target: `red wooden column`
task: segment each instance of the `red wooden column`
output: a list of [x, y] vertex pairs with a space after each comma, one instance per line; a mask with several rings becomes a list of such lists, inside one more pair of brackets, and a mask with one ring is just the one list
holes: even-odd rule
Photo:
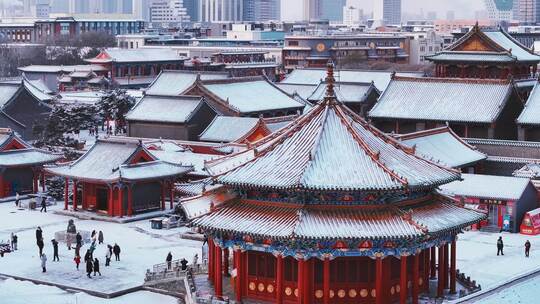
[[428, 248], [424, 249], [424, 262], [423, 260], [424, 266], [423, 278], [424, 286], [424, 290], [427, 292], [429, 292], [429, 288], [430, 266], [430, 250], [431, 249]]
[[444, 265], [443, 263], [444, 271], [444, 289], [448, 289], [449, 287], [449, 246], [447, 242], [444, 246]]
[[325, 304], [329, 304], [330, 302], [330, 261], [329, 257], [326, 257], [323, 262], [323, 303]]
[[215, 284], [214, 282], [215, 296], [218, 297], [223, 297], [222, 279], [222, 275], [221, 271], [222, 267], [222, 250], [220, 246], [216, 244], [215, 249]]
[[444, 246], [440, 246], [438, 249], [438, 280], [437, 297], [441, 297], [443, 296], [444, 286], [444, 278], [443, 280], [444, 274]]
[[172, 210], [174, 207], [174, 182], [171, 182], [170, 185], [170, 209]]
[[278, 304], [282, 304], [283, 302], [283, 285], [284, 287], [283, 280], [283, 256], [279, 255], [275, 258], [277, 259], [276, 264], [277, 264], [276, 275], [276, 303]]
[[434, 246], [430, 248], [430, 265], [431, 269], [430, 274], [430, 278], [433, 279], [436, 277], [436, 247]]
[[113, 197], [114, 192], [113, 189], [113, 185], [108, 185], [109, 189], [108, 206], [108, 214], [109, 216], [113, 216]]
[[235, 297], [237, 302], [241, 302], [242, 298], [242, 276], [243, 270], [242, 257], [241, 259], [242, 253], [240, 249], [235, 249], [233, 253], [235, 269], [236, 269], [235, 288]]
[[46, 179], [45, 172], [41, 172], [41, 178], [42, 190], [44, 193], [46, 189], [46, 185], [45, 183]]
[[298, 276], [297, 280], [298, 298], [297, 297], [298, 301], [299, 304], [303, 304], [304, 302], [303, 297], [304, 299], [305, 277], [304, 279], [305, 272], [304, 270], [305, 266], [305, 262], [303, 259], [299, 259], [297, 263], [298, 263]]
[[118, 187], [118, 191], [119, 207], [119, 213], [120, 217], [123, 217], [124, 213], [123, 198], [123, 185], [121, 185]]
[[381, 257], [376, 257], [375, 264], [375, 280], [376, 300], [375, 304], [384, 304], [383, 289], [383, 262]]
[[133, 210], [132, 193], [132, 186], [130, 185], [127, 186], [128, 196], [128, 204], [127, 208], [128, 208], [127, 212], [128, 216], [132, 216], [133, 214]]
[[214, 272], [213, 274], [214, 266], [214, 257], [213, 259], [214, 253], [214, 249], [215, 251], [213, 239], [209, 238], [208, 239], [207, 241], [208, 245], [208, 270], [208, 278], [213, 284], [214, 280]]
[[408, 293], [407, 282], [407, 256], [403, 255], [401, 256], [400, 271], [400, 304], [406, 304], [407, 302]]
[[65, 180], [64, 202], [65, 206], [64, 205], [64, 210], [68, 210], [68, 198], [69, 184], [69, 180], [67, 177]]
[[164, 210], [165, 210], [165, 185], [163, 181], [161, 184], [161, 209]]
[[76, 211], [77, 211], [77, 201], [78, 197], [77, 192], [77, 182], [75, 179], [73, 182], [73, 210]]
[[418, 304], [419, 286], [419, 269], [420, 265], [419, 261], [420, 259], [419, 253], [418, 253], [414, 255], [413, 260], [413, 266], [412, 291], [412, 304]]
[[451, 248], [451, 253], [450, 262], [451, 266], [450, 267], [450, 293], [455, 295], [456, 291], [456, 244], [457, 246], [455, 237], [452, 241]]
[[38, 174], [34, 168], [33, 173], [33, 193], [37, 193], [39, 191], [38, 182]]
[[228, 247], [225, 247], [223, 250], [223, 275], [227, 277], [230, 276], [229, 271], [229, 251]]

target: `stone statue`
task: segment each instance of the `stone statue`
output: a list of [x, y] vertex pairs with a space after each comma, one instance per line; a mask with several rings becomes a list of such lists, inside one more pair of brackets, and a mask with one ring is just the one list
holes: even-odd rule
[[67, 232], [69, 233], [76, 234], [77, 231], [73, 219], [70, 219], [68, 222]]

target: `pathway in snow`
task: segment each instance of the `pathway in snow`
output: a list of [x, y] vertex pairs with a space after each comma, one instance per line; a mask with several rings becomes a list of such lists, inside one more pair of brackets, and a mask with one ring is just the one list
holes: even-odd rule
[[[96, 250], [94, 256], [100, 260], [102, 276], [87, 278], [84, 272], [85, 266], [83, 262], [78, 272], [73, 261], [74, 250], [67, 250], [66, 244], [60, 244], [60, 262], [52, 262], [53, 255], [51, 241], [56, 231], [66, 231], [68, 221], [71, 217], [38, 211], [20, 210], [16, 209], [13, 203], [0, 204], [0, 240], [9, 240], [11, 232], [16, 232], [19, 238], [19, 250], [0, 259], [0, 273], [43, 281], [73, 287], [82, 288], [105, 293], [109, 293], [143, 285], [145, 271], [155, 264], [164, 262], [168, 252], [172, 252], [174, 259], [185, 258], [192, 262], [193, 254], [198, 253], [201, 257], [201, 242], [180, 239], [179, 235], [188, 228], [179, 228], [171, 230], [152, 230], [148, 220], [126, 224], [122, 224], [89, 220], [74, 220], [78, 230], [93, 231], [103, 230], [105, 238], [105, 245], [99, 245]], [[41, 273], [39, 256], [35, 238], [35, 229], [38, 225], [42, 227], [45, 245], [44, 251], [48, 257], [47, 273]], [[122, 247], [121, 262], [113, 261], [110, 267], [105, 267], [106, 244], [118, 243]], [[81, 250], [82, 257], [90, 244], [85, 244]], [[49, 209], [52, 210], [63, 207], [58, 205]]]

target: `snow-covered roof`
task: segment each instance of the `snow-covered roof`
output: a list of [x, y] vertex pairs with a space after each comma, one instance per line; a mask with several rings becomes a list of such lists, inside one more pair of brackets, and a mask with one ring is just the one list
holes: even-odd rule
[[204, 88], [221, 99], [222, 101], [227, 102], [230, 107], [242, 113], [247, 113], [276, 110], [285, 109], [300, 109], [305, 106], [291, 97], [264, 78], [260, 77], [253, 78], [243, 78], [223, 80], [203, 81]]
[[403, 143], [410, 147], [414, 147], [416, 153], [425, 158], [435, 161], [439, 161], [444, 164], [454, 168], [461, 168], [470, 165], [487, 158], [485, 154], [480, 152], [475, 148], [462, 140], [448, 127], [428, 130], [397, 136]]
[[523, 110], [517, 119], [517, 124], [528, 125], [540, 125], [540, 83], [536, 82], [534, 87], [530, 94], [526, 103]]
[[84, 60], [91, 63], [101, 63], [118, 62], [122, 63], [135, 62], [152, 62], [175, 61], [182, 61], [187, 58], [183, 56], [180, 56], [176, 50], [168, 48], [143, 48], [133, 49], [113, 48], [109, 48], [102, 51], [99, 55], [94, 58]]
[[[384, 91], [387, 87], [391, 80], [392, 75], [392, 71], [374, 71], [352, 70], [340, 70], [335, 72], [336, 81], [341, 82], [350, 82], [369, 83], [374, 82], [375, 87], [380, 91]], [[319, 85], [326, 77], [326, 69], [322, 68], [305, 68], [303, 69], [295, 69], [280, 83], [289, 84], [300, 84]], [[395, 74], [400, 76], [421, 77], [425, 74], [424, 73], [418, 72], [399, 72]]]
[[198, 195], [180, 200], [180, 205], [184, 211], [188, 220], [192, 220], [198, 217], [200, 217], [210, 212], [211, 206], [218, 206], [227, 201], [234, 198], [234, 194], [225, 190], [220, 185], [212, 186], [211, 189], [206, 189], [207, 192], [203, 195]]
[[530, 50], [521, 44], [507, 33], [502, 30], [496, 31], [485, 31], [484, 34], [501, 47], [509, 52], [516, 57], [518, 61], [533, 61], [540, 62], [540, 56], [536, 55]]
[[23, 166], [40, 165], [54, 162], [61, 159], [63, 155], [54, 154], [43, 150], [32, 148], [26, 149], [20, 149], [4, 151], [0, 152], [0, 167], [12, 167]]
[[35, 80], [31, 80], [27, 79], [30, 84], [31, 84], [35, 87], [42, 92], [46, 94], [52, 94], [54, 93], [45, 83], [42, 79]]
[[206, 163], [210, 174], [217, 176], [218, 182], [231, 186], [279, 189], [300, 189], [330, 191], [370, 191], [377, 190], [430, 189], [459, 178], [459, 172], [423, 159], [415, 155], [414, 151], [376, 129], [333, 98], [327, 98], [306, 114], [299, 117], [286, 127], [258, 141], [247, 150]]
[[188, 122], [204, 103], [203, 99], [200, 97], [188, 96], [161, 96], [147, 95], [142, 98], [126, 116], [127, 121], [144, 121], [168, 123], [184, 123]]
[[99, 91], [76, 91], [72, 92], [59, 92], [58, 98], [56, 100], [57, 102], [65, 104], [71, 104], [75, 105], [82, 104], [92, 105], [97, 103], [106, 95], [105, 92]]
[[[159, 160], [147, 150], [137, 140], [98, 140], [86, 153], [74, 162], [70, 164], [51, 167], [46, 167], [45, 170], [50, 174], [74, 178], [78, 179], [104, 182], [113, 182], [123, 180], [137, 180], [156, 179], [173, 176], [178, 176], [193, 170], [193, 166], [187, 166], [169, 163]], [[141, 163], [131, 164], [132, 158], [140, 152], [143, 152], [152, 157], [153, 161]]]
[[208, 126], [199, 137], [200, 141], [216, 142], [234, 142], [247, 137], [261, 125], [264, 126], [264, 122], [258, 118], [239, 117], [223, 116], [216, 116], [209, 126]]
[[61, 65], [33, 65], [17, 68], [23, 72], [46, 73], [70, 73], [76, 71], [87, 71], [104, 72], [109, 71], [104, 66], [88, 64], [89, 65], [65, 65], [67, 66]]
[[538, 163], [530, 163], [528, 164], [527, 164], [521, 168], [513, 172], [513, 176], [518, 177], [524, 178], [539, 179], [540, 177], [540, 164]]
[[507, 80], [454, 79], [434, 78], [415, 78], [395, 77], [368, 115], [375, 118], [401, 119], [461, 122], [491, 123], [496, 121], [513, 92], [513, 87], [511, 81]]
[[150, 85], [146, 90], [146, 93], [150, 95], [181, 95], [194, 84], [198, 76], [202, 80], [224, 79], [228, 78], [228, 73], [214, 72], [202, 72], [198, 73], [189, 71], [179, 71], [163, 70], [158, 76]]
[[153, 150], [152, 153], [155, 156], [160, 160], [179, 165], [194, 166], [194, 171], [190, 174], [201, 176], [208, 176], [208, 172], [204, 170], [205, 162], [219, 158], [218, 155], [205, 154], [199, 153], [194, 153], [190, 151], [169, 151]]
[[44, 101], [45, 102], [53, 100], [52, 96], [46, 93], [47, 92], [51, 90], [46, 89], [44, 92], [42, 86], [36, 86], [35, 83], [31, 82], [26, 79], [23, 79], [23, 85], [26, 90], [33, 96], [40, 101]]
[[[275, 204], [250, 200], [233, 199], [217, 207], [217, 210], [193, 220], [194, 225], [206, 230], [217, 231], [227, 233], [231, 232], [261, 237], [271, 237], [277, 239], [306, 239], [311, 240], [330, 239], [334, 240], [353, 239], [390, 240], [419, 238], [434, 234], [450, 229], [460, 229], [478, 221], [486, 217], [481, 213], [457, 206], [442, 199], [428, 204], [418, 204], [406, 207], [384, 208], [362, 208], [354, 207], [332, 208], [309, 206], [298, 204]], [[410, 221], [403, 214], [411, 215]]]
[[[369, 95], [373, 90], [377, 90], [372, 83], [352, 83], [336, 82], [334, 90], [338, 101], [346, 103], [361, 103], [365, 102]], [[309, 96], [307, 100], [313, 103], [320, 101], [325, 97], [326, 89], [326, 82], [321, 82], [314, 92]]]
[[310, 97], [317, 88], [317, 85], [307, 84], [299, 84], [279, 83], [275, 83], [276, 86], [290, 95], [297, 94], [302, 98], [306, 100]]
[[440, 191], [445, 194], [455, 196], [459, 196], [489, 199], [514, 200], [518, 200], [523, 194], [525, 190], [530, 183], [530, 179], [526, 178], [499, 176], [488, 175], [462, 174], [462, 181], [457, 181], [444, 185], [440, 186]]
[[0, 83], [0, 108], [3, 108], [15, 95], [19, 90], [20, 88], [20, 83], [18, 84], [10, 84]]

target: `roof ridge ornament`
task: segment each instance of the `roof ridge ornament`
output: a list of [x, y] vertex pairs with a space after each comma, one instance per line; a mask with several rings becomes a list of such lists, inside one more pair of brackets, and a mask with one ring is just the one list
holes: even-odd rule
[[327, 76], [325, 81], [326, 83], [326, 92], [325, 101], [335, 102], [335, 91], [334, 89], [335, 85], [334, 69], [334, 65], [330, 60], [327, 64]]

